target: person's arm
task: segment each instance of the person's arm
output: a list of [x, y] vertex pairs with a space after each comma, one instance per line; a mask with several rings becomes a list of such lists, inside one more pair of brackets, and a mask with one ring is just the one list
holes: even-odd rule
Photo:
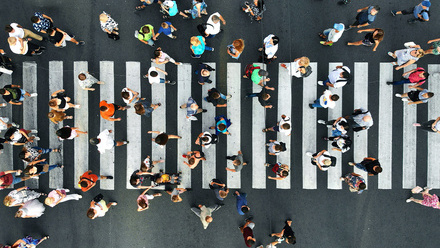
[[334, 128], [337, 124], [342, 118], [343, 117], [340, 117], [336, 119], [333, 124], [333, 126]]
[[26, 186], [16, 189], [17, 193], [18, 192], [29, 188]]
[[60, 197], [60, 198], [57, 202], [56, 201], [54, 205], [58, 205], [61, 201], [63, 199], [67, 196], [63, 194], [59, 191], [57, 189], [56, 192]]
[[158, 39], [157, 38], [160, 34], [161, 33], [156, 33], [153, 37], [152, 35], [152, 39], [154, 40]]
[[268, 176], [268, 179], [277, 180], [282, 180], [285, 178], [278, 177], [274, 177]]
[[200, 19], [201, 15], [201, 5], [199, 4], [196, 5], [197, 11], [197, 15]]
[[323, 150], [321, 151], [315, 156], [312, 158], [316, 159], [321, 156], [325, 151], [326, 153], [326, 150]]
[[276, 89], [274, 87], [270, 87], [266, 85], [264, 87], [265, 89], [274, 91]]
[[357, 10], [358, 13], [362, 11], [369, 10], [367, 9], [371, 6], [368, 6]]
[[26, 132], [25, 132], [21, 130], [19, 130], [19, 134], [20, 132], [29, 142], [29, 137]]
[[4, 171], [4, 174], [19, 173], [23, 172], [21, 171], [23, 170], [7, 170], [9, 171]]
[[227, 167], [225, 169], [228, 171], [232, 172], [236, 172], [236, 170], [235, 169], [231, 169]]
[[53, 19], [50, 17], [44, 14], [42, 14], [43, 17], [49, 19], [53, 24]]
[[222, 21], [223, 25], [226, 25], [226, 21], [225, 20], [222, 16], [223, 15], [219, 15], [219, 19]]
[[156, 131], [148, 131], [147, 133], [151, 134], [152, 133], [159, 134], [162, 132]]
[[55, 97], [57, 94], [65, 91], [64, 89], [60, 89], [62, 90], [58, 90], [51, 94], [52, 97]]
[[167, 75], [169, 74], [165, 71], [157, 67], [156, 66], [156, 70], [157, 70], [163, 73], [163, 74]]
[[217, 183], [213, 181], [212, 183], [211, 181], [211, 185], [215, 185], [213, 184], [220, 186], [221, 187], [225, 187], [226, 185], [227, 184], [223, 184]]
[[421, 101], [417, 101], [415, 102], [409, 102], [408, 105], [410, 105], [417, 104], [415, 105], [423, 103], [425, 102]]
[[435, 39], [431, 40], [430, 39], [427, 43], [427, 44], [431, 44], [429, 43], [440, 41], [440, 38]]
[[373, 32], [376, 30], [374, 29], [361, 29], [363, 30], [358, 30], [357, 33], [368, 32]]
[[359, 28], [368, 26], [369, 25], [371, 24], [367, 22], [366, 23], [358, 25], [357, 27]]
[[381, 42], [377, 40], [373, 40], [375, 41], [375, 45], [373, 49], [373, 51], [376, 51], [377, 48], [380, 43]]
[[21, 54], [24, 54], [25, 49], [24, 44], [24, 43], [28, 41], [25, 41], [22, 39], [17, 38], [21, 45], [20, 52], [21, 50]]
[[408, 61], [407, 62], [400, 66], [398, 66], [394, 69], [396, 70], [399, 70], [416, 62], [414, 61], [416, 60], [412, 60], [412, 59]]
[[413, 69], [409, 71], [402, 74], [403, 78], [404, 77], [409, 74], [411, 74], [411, 73], [416, 71], [418, 69]]
[[235, 53], [231, 53], [229, 48], [227, 48], [227, 53], [231, 56], [232, 56], [236, 57], [238, 52], [238, 51]]
[[273, 105], [267, 105], [265, 106], [263, 107], [265, 108], [273, 108]]
[[22, 105], [22, 102], [17, 102], [19, 103], [13, 102], [12, 100], [8, 102], [13, 105]]
[[151, 190], [151, 186], [147, 186], [147, 187], [141, 194], [141, 195], [145, 195], [149, 190], [150, 188]]
[[[434, 122], [432, 125], [432, 129], [434, 130], [435, 129], [435, 125], [437, 124], [440, 119], [440, 117], [438, 117]], [[439, 131], [437, 130], [436, 130], [434, 131]]]
[[194, 55], [195, 53], [193, 49], [191, 44], [190, 49], [191, 50]]

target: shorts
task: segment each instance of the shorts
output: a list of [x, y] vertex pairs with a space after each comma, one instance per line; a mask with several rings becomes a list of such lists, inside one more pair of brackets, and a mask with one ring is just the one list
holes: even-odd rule
[[367, 46], [371, 46], [375, 43], [372, 43], [369, 39], [366, 39], [362, 40], [362, 45]]
[[255, 223], [252, 222], [248, 224], [247, 227], [248, 227], [253, 230], [255, 226]]
[[154, 3], [158, 3], [158, 0], [150, 0], [150, 3], [145, 2], [148, 1], [146, 0], [146, 1], [141, 3], [145, 6], [150, 5]]
[[21, 96], [19, 100], [21, 103], [24, 99], [24, 97], [26, 93], [27, 92], [22, 89], [20, 89], [21, 93]]
[[280, 166], [279, 163], [277, 163], [274, 165], [273, 166], [271, 170], [275, 173], [277, 173], [279, 169]]
[[438, 47], [440, 47], [440, 42], [436, 41], [438, 42], [434, 42], [432, 48], [433, 46], [433, 51], [431, 52], [435, 55], [440, 55], [440, 52], [438, 51]]
[[12, 185], [22, 182], [23, 178], [22, 180], [22, 177], [16, 176], [15, 173], [12, 174], [13, 178], [13, 182], [10, 184]]
[[107, 212], [109, 210], [105, 201], [103, 200], [102, 199], [99, 203], [102, 208], [103, 213], [104, 212]]
[[277, 125], [278, 126], [274, 126], [272, 127], [274, 131], [279, 132], [280, 131], [280, 127]]
[[66, 43], [67, 41], [71, 41], [72, 37], [70, 37], [66, 32], [65, 37], [64, 41], [61, 43], [61, 47], [65, 47], [67, 44]]
[[419, 95], [420, 91], [411, 91], [409, 92], [408, 93], [408, 97], [411, 101], [416, 102], [420, 100], [419, 97]]

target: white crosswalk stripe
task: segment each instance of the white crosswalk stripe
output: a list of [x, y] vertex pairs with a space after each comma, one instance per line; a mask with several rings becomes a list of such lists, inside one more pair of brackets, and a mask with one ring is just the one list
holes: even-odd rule
[[[254, 94], [262, 89], [248, 80], [242, 80], [242, 63], [227, 63], [226, 94], [231, 94], [232, 98], [227, 100], [226, 117], [231, 119], [230, 135], [220, 135], [221, 142], [225, 142], [228, 156], [235, 155], [241, 149], [241, 133], [242, 125], [241, 117], [242, 113], [241, 106], [243, 102], [252, 106], [252, 154], [244, 154], [245, 161], [253, 161], [243, 169], [251, 171], [252, 177], [248, 179], [254, 189], [265, 189], [273, 182], [266, 177], [273, 174], [263, 166], [267, 159], [266, 134], [260, 131], [268, 125], [272, 127], [282, 114], [298, 119], [302, 122], [302, 151], [291, 151], [291, 136], [277, 134], [277, 140], [287, 143], [287, 151], [277, 156], [277, 161], [287, 164], [291, 167], [291, 175], [284, 180], [276, 182], [276, 189], [291, 189], [295, 183], [305, 189], [318, 189], [318, 173], [327, 173], [327, 189], [341, 190], [344, 186], [339, 179], [343, 171], [352, 170], [348, 165], [342, 164], [342, 157], [348, 158], [339, 152], [331, 151], [331, 143], [327, 144], [327, 150], [337, 158], [337, 165], [326, 172], [319, 171], [310, 163], [310, 159], [304, 152], [318, 152], [324, 147], [317, 147], [317, 129], [322, 127], [317, 125], [317, 109], [310, 109], [308, 105], [318, 98], [325, 88], [317, 85], [318, 63], [311, 63], [313, 72], [308, 78], [303, 78], [302, 109], [302, 117], [293, 111], [292, 98], [292, 81], [288, 71], [278, 64], [278, 88], [269, 94], [278, 96], [278, 103], [273, 102], [276, 113], [277, 120], [266, 120], [266, 109], [261, 106], [257, 98], [245, 99], [243, 94], [250, 93], [251, 87]], [[202, 125], [201, 130], [193, 130], [193, 123], [185, 118], [186, 112], [177, 106], [166, 106], [166, 88], [170, 87], [177, 92], [178, 105], [185, 103], [192, 94], [194, 68], [189, 64], [177, 65], [177, 77], [170, 75], [166, 79], [177, 81], [177, 85], [154, 84], [150, 86], [147, 79], [141, 80], [142, 75], [149, 68], [139, 62], [130, 61], [125, 63], [126, 71], [125, 77], [126, 87], [141, 93], [141, 84], [146, 83], [151, 89], [151, 96], [141, 95], [154, 104], [161, 103], [160, 107], [153, 112], [151, 118], [143, 118], [130, 109], [125, 113], [116, 112], [116, 117], [127, 116], [127, 138], [130, 142], [129, 146], [115, 148], [100, 155], [100, 170], [95, 174], [116, 176], [114, 180], [103, 180], [98, 187], [107, 190], [114, 190], [115, 180], [122, 180], [115, 173], [115, 158], [125, 148], [127, 152], [126, 163], [127, 178], [124, 178], [127, 189], [134, 189], [129, 182], [129, 177], [134, 170], [138, 169], [144, 156], [150, 155], [152, 161], [166, 158], [166, 148], [160, 148], [153, 141], [151, 151], [142, 151], [142, 142], [150, 142], [157, 134], [148, 135], [141, 127], [143, 123], [151, 121], [153, 131], [167, 131], [165, 114], [177, 117], [177, 133], [167, 132], [181, 136], [182, 140], [177, 140], [177, 151], [168, 151], [178, 156], [178, 166], [162, 163], [156, 165], [154, 172], [162, 169], [168, 172], [182, 171], [182, 180], [181, 187], [190, 188], [197, 184], [193, 180], [202, 180], [202, 188], [208, 188], [209, 180], [222, 175], [216, 175], [216, 170], [226, 174], [228, 188], [242, 188], [241, 172], [223, 172], [229, 161], [223, 158], [217, 163], [218, 150], [214, 144], [208, 149], [195, 148], [204, 152], [207, 160], [202, 162], [195, 170], [202, 170], [202, 178], [192, 178], [192, 170], [184, 164], [181, 155], [191, 150], [195, 138], [187, 134], [205, 131], [215, 132], [207, 129], [214, 124], [214, 117], [221, 113], [210, 103], [203, 100], [209, 89], [217, 86], [215, 70], [211, 72], [212, 83], [196, 88], [202, 92], [202, 99], [194, 99], [208, 112], [196, 116]], [[423, 182], [417, 182], [417, 157], [424, 153], [415, 153], [415, 145], [420, 132], [411, 124], [427, 120], [417, 120], [417, 107], [428, 108], [428, 119], [438, 118], [439, 97], [435, 97], [426, 104], [419, 106], [403, 104], [403, 120], [393, 120], [392, 108], [400, 108], [400, 103], [392, 93], [396, 90], [385, 83], [393, 80], [393, 67], [388, 63], [381, 63], [379, 67], [379, 112], [373, 115], [378, 130], [376, 134], [366, 131], [353, 133], [352, 157], [347, 161], [360, 162], [365, 157], [374, 155], [368, 153], [369, 136], [377, 135], [378, 155], [384, 171], [378, 176], [377, 189], [411, 188]], [[100, 131], [107, 128], [115, 131], [112, 135], [116, 137], [115, 123], [103, 119], [98, 116], [89, 116], [89, 107], [97, 110], [98, 106], [88, 106], [89, 98], [98, 94], [79, 88], [77, 76], [81, 71], [88, 71], [88, 63], [84, 61], [74, 61], [73, 68], [74, 96], [72, 102], [81, 105], [80, 109], [68, 110], [74, 112], [74, 126], [84, 131], [99, 118]], [[354, 98], [353, 109], [362, 107], [368, 109], [368, 91], [373, 89], [368, 76], [369, 72], [368, 63], [356, 62], [352, 71], [354, 96], [344, 95], [342, 89], [330, 89], [341, 97], [335, 108], [326, 110], [328, 121], [350, 113], [342, 113], [344, 99]], [[82, 134], [74, 140], [74, 151], [64, 151], [60, 154], [51, 152], [48, 160], [50, 164], [68, 164], [70, 161], [63, 161], [63, 153], [74, 153], [74, 186], [78, 188], [77, 182], [80, 176], [89, 169], [89, 137], [95, 137], [99, 134]], [[119, 102], [119, 93], [121, 89], [115, 87], [114, 61], [100, 61], [100, 80], [106, 83], [96, 87], [100, 92], [100, 99], [112, 103]], [[439, 161], [440, 135], [430, 133], [427, 135], [428, 149], [427, 185], [434, 188], [440, 188], [440, 166]], [[66, 82], [71, 81], [64, 78], [63, 71], [69, 70], [71, 65], [58, 61], [49, 61], [49, 92], [38, 92], [40, 97], [47, 98], [47, 94], [63, 88]], [[36, 107], [37, 97], [26, 97], [23, 106], [23, 121], [21, 127], [28, 130], [37, 128], [37, 113], [48, 112], [49, 106]], [[37, 64], [33, 62], [23, 62], [23, 89], [30, 93], [37, 92]], [[0, 159], [0, 171], [6, 171], [21, 167], [19, 156], [13, 157], [12, 147], [6, 144]], [[62, 187], [65, 180], [63, 169], [54, 169], [49, 176], [49, 188]], [[55, 131], [66, 124], [61, 123], [57, 125], [50, 123], [49, 132], [49, 148], [63, 148], [62, 144], [55, 135]], [[0, 110], [0, 116], [9, 117], [10, 122], [19, 120], [19, 116], [14, 116], [13, 109], [22, 107], [8, 105]], [[393, 185], [393, 166], [402, 166], [402, 185]], [[393, 128], [402, 125], [403, 144], [393, 143]], [[402, 145], [402, 164], [393, 164], [393, 147], [398, 149]], [[292, 153], [301, 153], [302, 175], [298, 175], [298, 166], [292, 163]], [[0, 78], [1, 87], [12, 83], [12, 76], [3, 74]], [[429, 65], [428, 70], [431, 75], [440, 72], [440, 65]], [[39, 182], [36, 178], [25, 183], [32, 188], [39, 188]], [[440, 86], [434, 83], [429, 85], [429, 90], [435, 93], [440, 92]], [[332, 71], [340, 62], [328, 63], [328, 71]], [[368, 176], [361, 170], [354, 168], [355, 172], [360, 174], [367, 180]], [[157, 65], [151, 64], [165, 70], [165, 65]], [[211, 67], [216, 68], [216, 63], [208, 63]], [[177, 115], [169, 111], [177, 109]], [[298, 131], [293, 124], [293, 133]], [[404, 71], [417, 67], [413, 65]], [[95, 148], [90, 153], [98, 153]], [[407, 84], [403, 91], [408, 92]], [[327, 68], [324, 63], [320, 68]], [[301, 183], [293, 181], [302, 179]]]

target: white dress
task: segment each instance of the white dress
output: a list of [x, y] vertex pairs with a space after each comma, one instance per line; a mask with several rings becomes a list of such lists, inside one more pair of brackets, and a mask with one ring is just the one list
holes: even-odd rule
[[22, 204], [29, 201], [37, 198], [41, 196], [41, 193], [36, 192], [32, 190], [24, 190], [16, 191], [18, 190], [13, 190], [7, 195], [14, 199], [14, 201], [11, 205], [10, 207], [14, 206], [18, 204]]
[[45, 208], [43, 204], [36, 199], [34, 199], [25, 203], [20, 209], [23, 213], [22, 217], [34, 216], [31, 218], [37, 218], [44, 214]]

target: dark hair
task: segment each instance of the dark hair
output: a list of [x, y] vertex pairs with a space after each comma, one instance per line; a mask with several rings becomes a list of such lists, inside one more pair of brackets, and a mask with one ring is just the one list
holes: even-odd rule
[[31, 18], [31, 22], [33, 23], [37, 23], [39, 20], [40, 19], [36, 16], [32, 16]]
[[296, 244], [296, 237], [294, 236], [289, 236], [288, 238], [287, 236], [286, 242], [293, 245], [294, 244]]
[[100, 140], [97, 138], [92, 138], [89, 140], [90, 144], [95, 145], [96, 145], [100, 143]]
[[104, 111], [103, 112], [107, 110], [109, 108], [106, 106], [100, 106], [100, 111]]
[[168, 135], [166, 133], [162, 133], [160, 134], [155, 138], [155, 142], [160, 145], [165, 145], [167, 143], [168, 139]]
[[133, 187], [137, 187], [135, 186], [139, 183], [137, 183], [138, 177], [136, 176], [132, 176], [130, 179], [130, 183]]
[[261, 68], [258, 72], [258, 75], [261, 76], [266, 76], [266, 77], [270, 74], [268, 72], [262, 69]]
[[434, 96], [434, 94], [435, 93], [431, 92], [426, 93], [428, 94], [428, 98], [430, 98]]
[[145, 34], [150, 32], [150, 28], [147, 26], [143, 26], [141, 30], [142, 33]]
[[251, 246], [255, 244], [255, 241], [251, 239], [247, 240], [246, 241], [247, 245]]
[[279, 38], [277, 36], [273, 36], [272, 38], [274, 46], [275, 44], [276, 46], [279, 42]]
[[207, 137], [203, 137], [205, 136], [201, 137], [201, 140], [204, 142], [208, 142], [209, 140], [209, 138]]
[[191, 165], [194, 165], [195, 161], [195, 159], [191, 157], [191, 158], [188, 159], [188, 163]]
[[424, 72], [423, 74], [425, 77], [426, 80], [428, 78], [430, 74], [428, 72]]
[[53, 34], [51, 33], [55, 32], [55, 30], [51, 28], [49, 28], [46, 30], [47, 34]]
[[277, 143], [274, 147], [275, 150], [281, 151], [282, 150], [282, 146], [278, 144]]
[[141, 208], [146, 209], [148, 206], [147, 202], [145, 201], [146, 200], [141, 198], [138, 202], [138, 204]]
[[30, 165], [26, 166], [27, 167], [23, 170], [23, 174], [26, 175], [33, 175], [35, 174], [31, 174], [30, 171], [33, 167], [34, 169], [34, 165]]
[[24, 161], [29, 162], [30, 162], [29, 158], [26, 158], [25, 154], [26, 156], [26, 150], [25, 152], [24, 150], [19, 153], [19, 158]]
[[139, 103], [137, 103], [134, 105], [135, 113], [139, 115], [141, 115], [145, 114], [146, 111], [142, 104], [138, 102]]
[[336, 101], [340, 98], [339, 97], [337, 94], [333, 94], [330, 98], [332, 99], [330, 100]]
[[267, 93], [263, 93], [262, 95], [262, 99], [266, 101], [267, 100], [269, 99], [270, 95]]
[[283, 170], [281, 174], [283, 178], [284, 177], [287, 177], [289, 174], [289, 172], [285, 170]]
[[152, 73], [151, 71], [149, 75], [153, 77], [157, 77], [158, 76], [158, 72], [156, 71], [152, 71]]
[[362, 183], [359, 184], [359, 189], [362, 190], [366, 188], [366, 184], [362, 182]]
[[351, 78], [351, 74], [347, 71], [345, 69], [342, 73], [342, 77], [348, 80], [349, 79]]
[[156, 49], [154, 52], [154, 58], [158, 58], [160, 55], [161, 49]]
[[375, 172], [380, 173], [382, 172], [382, 167], [378, 166], [374, 169]]
[[56, 135], [63, 139], [66, 139], [70, 137], [72, 130], [72, 128], [66, 126], [66, 127], [61, 128], [56, 131]]
[[220, 98], [220, 94], [217, 92], [213, 92], [212, 94], [212, 98], [216, 99]]
[[377, 33], [373, 38], [374, 40], [378, 40], [379, 42], [383, 40], [384, 34], [384, 30], [380, 29], [376, 29], [373, 31], [377, 31]]
[[282, 125], [283, 129], [290, 129], [290, 124], [286, 123], [285, 123]]
[[227, 128], [225, 124], [221, 123], [222, 124], [219, 124], [217, 128], [218, 128], [218, 130], [222, 131], [226, 129]]
[[90, 208], [89, 208], [87, 212], [87, 217], [91, 219], [93, 219], [95, 215], [94, 209]]
[[346, 121], [343, 121], [339, 122], [339, 125], [343, 127], [344, 129], [344, 130], [348, 131], [349, 129], [349, 125]]
[[86, 181], [82, 181], [81, 180], [80, 185], [82, 188], [86, 188], [88, 185]]
[[0, 89], [0, 94], [3, 95], [7, 92], [6, 91], [5, 89]]
[[380, 11], [380, 6], [378, 5], [376, 5], [372, 7], [377, 11]]
[[[84, 73], [81, 73], [78, 75], [78, 79], [82, 81], [86, 79], [86, 75]], [[80, 78], [84, 77], [84, 79], [82, 79]]]
[[243, 213], [247, 213], [249, 211], [249, 207], [247, 206], [243, 206], [242, 205], [241, 210]]
[[129, 92], [124, 91], [122, 92], [121, 93], [121, 97], [124, 99], [128, 100], [130, 95]]
[[13, 29], [10, 25], [6, 25], [5, 27], [5, 31], [9, 33], [9, 32], [13, 31]]

